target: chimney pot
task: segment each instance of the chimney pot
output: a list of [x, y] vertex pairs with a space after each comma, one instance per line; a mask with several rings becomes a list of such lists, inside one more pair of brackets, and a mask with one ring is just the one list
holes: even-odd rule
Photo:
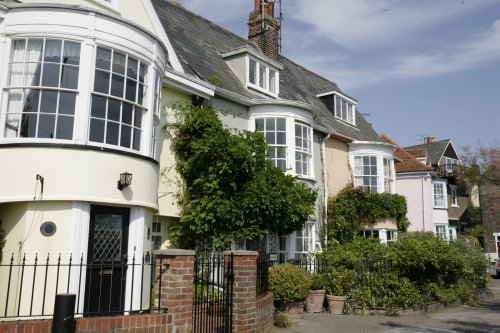
[[426, 144], [433, 143], [436, 138], [435, 137], [427, 136], [428, 137], [424, 137], [424, 143]]
[[274, 1], [269, 1], [268, 6], [268, 14], [273, 17], [274, 17]]

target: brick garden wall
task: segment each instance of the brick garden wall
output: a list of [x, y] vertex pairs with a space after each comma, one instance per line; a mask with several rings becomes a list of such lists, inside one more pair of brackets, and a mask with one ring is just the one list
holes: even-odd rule
[[[169, 309], [167, 314], [148, 314], [121, 316], [75, 318], [75, 333], [188, 333], [192, 331], [194, 255], [194, 251], [179, 250], [156, 251], [157, 269], [155, 283], [154, 305]], [[273, 302], [273, 294], [269, 293], [262, 297], [256, 299], [256, 266], [257, 252], [243, 251], [234, 251], [233, 256], [234, 283], [233, 292], [233, 332], [238, 333], [261, 333], [268, 332], [272, 328]], [[8, 321], [0, 322], [0, 333], [52, 333], [52, 319], [39, 320]]]

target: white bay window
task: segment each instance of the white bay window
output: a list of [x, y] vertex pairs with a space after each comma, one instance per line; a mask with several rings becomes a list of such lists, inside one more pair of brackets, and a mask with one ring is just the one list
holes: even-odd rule
[[354, 167], [354, 181], [356, 187], [363, 187], [373, 193], [378, 193], [378, 175], [377, 156], [355, 156], [354, 159], [355, 166]]
[[7, 112], [5, 126], [4, 137], [11, 138], [31, 138], [73, 140], [73, 132], [80, 60], [80, 43], [66, 40], [43, 38], [14, 39], [9, 67], [9, 77], [7, 91], [8, 95]]
[[434, 181], [433, 184], [433, 207], [436, 208], [442, 208], [446, 209], [447, 207], [447, 199], [446, 186], [446, 182], [442, 181]]
[[263, 117], [255, 119], [255, 131], [263, 133], [266, 142], [271, 148], [268, 158], [273, 162], [273, 165], [284, 171], [291, 171], [298, 176], [310, 178], [313, 177], [312, 164], [312, 129], [311, 125], [304, 121], [295, 119], [291, 117]]

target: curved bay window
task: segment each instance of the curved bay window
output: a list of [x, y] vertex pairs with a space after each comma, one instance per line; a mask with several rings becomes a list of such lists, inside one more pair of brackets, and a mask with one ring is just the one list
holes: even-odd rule
[[7, 89], [8, 99], [4, 138], [34, 138], [72, 140], [74, 123], [76, 99], [78, 84], [81, 46], [79, 42], [58, 39], [40, 38], [14, 39], [9, 67], [9, 77]]
[[295, 123], [295, 144], [296, 150], [295, 154], [296, 174], [304, 176], [309, 176], [310, 174], [311, 144], [311, 128], [308, 124], [297, 121]]
[[92, 95], [91, 116], [89, 134], [89, 141], [113, 145], [135, 150], [141, 150], [142, 117], [145, 111], [144, 98], [147, 88], [145, 81], [147, 74], [147, 64], [124, 53], [102, 47], [97, 48], [94, 88]]

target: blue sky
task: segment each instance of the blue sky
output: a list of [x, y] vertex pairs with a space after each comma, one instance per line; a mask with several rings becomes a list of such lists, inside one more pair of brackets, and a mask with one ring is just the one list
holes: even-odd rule
[[[434, 136], [440, 139], [451, 138], [457, 148], [480, 143], [487, 145], [495, 143], [500, 137], [500, 0], [282, 0], [283, 17], [282, 54], [338, 84], [343, 91], [358, 100], [358, 109], [365, 114], [379, 134], [386, 134], [403, 147], [421, 143], [424, 136]], [[254, 4], [254, 0], [181, 0], [180, 3], [190, 10], [241, 36], [246, 37], [248, 15]]]

